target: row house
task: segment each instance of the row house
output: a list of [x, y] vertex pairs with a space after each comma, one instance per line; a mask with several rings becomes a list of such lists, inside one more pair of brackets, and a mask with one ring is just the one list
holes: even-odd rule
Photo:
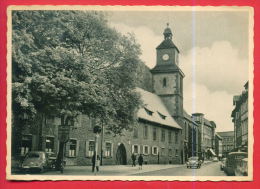
[[184, 122], [183, 134], [184, 148], [184, 154], [185, 160], [186, 162], [188, 158], [192, 156], [197, 156], [199, 147], [198, 148], [199, 134], [199, 126], [193, 119], [186, 111], [183, 112]]
[[247, 151], [248, 145], [248, 81], [244, 86], [244, 90], [241, 95], [235, 96], [234, 95], [233, 102], [234, 108], [231, 115], [232, 119], [232, 121], [234, 124], [234, 141], [235, 149], [243, 151]]
[[217, 133], [222, 139], [222, 145], [223, 157], [226, 157], [228, 153], [234, 150], [234, 131], [227, 131], [223, 132], [217, 132]]
[[197, 123], [199, 127], [198, 146], [198, 155], [203, 159], [210, 159], [214, 156], [216, 156], [215, 149], [215, 132], [216, 126], [215, 122], [207, 120], [202, 113], [193, 113], [192, 116], [193, 120]]
[[215, 133], [215, 152], [217, 157], [220, 158], [222, 157], [223, 153], [223, 149], [222, 148], [223, 146], [222, 141], [222, 137], [217, 133]]

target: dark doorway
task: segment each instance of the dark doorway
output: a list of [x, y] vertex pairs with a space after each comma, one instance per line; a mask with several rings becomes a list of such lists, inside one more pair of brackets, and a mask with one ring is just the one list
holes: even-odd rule
[[126, 150], [124, 144], [121, 143], [118, 147], [116, 154], [116, 160], [117, 164], [122, 165], [126, 165], [127, 163], [127, 157]]

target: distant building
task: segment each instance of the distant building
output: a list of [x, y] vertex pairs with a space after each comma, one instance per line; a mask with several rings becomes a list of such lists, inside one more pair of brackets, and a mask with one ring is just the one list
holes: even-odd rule
[[205, 118], [204, 119], [204, 114], [200, 113], [193, 113], [192, 116], [193, 120], [197, 123], [199, 127], [198, 146], [198, 155], [202, 158], [206, 159], [210, 159], [214, 156], [216, 156], [215, 149], [215, 134], [216, 124], [212, 121], [210, 121]]
[[247, 151], [248, 147], [248, 81], [244, 86], [245, 90], [239, 95], [238, 96], [234, 96], [233, 100], [234, 110], [233, 110], [231, 115], [233, 123], [234, 123], [234, 139], [235, 149], [238, 150], [243, 151]]
[[184, 127], [182, 133], [183, 131], [184, 137], [184, 148], [185, 160], [186, 162], [188, 158], [192, 156], [197, 156], [199, 147], [198, 148], [199, 142], [198, 144], [199, 138], [199, 126], [186, 111], [183, 112], [184, 120]]
[[234, 148], [234, 131], [227, 131], [225, 132], [217, 132], [218, 135], [222, 138], [222, 142], [223, 156], [226, 157], [228, 153], [232, 151]]
[[215, 133], [215, 152], [217, 157], [220, 158], [221, 158], [223, 154], [222, 145], [222, 138], [219, 134]]

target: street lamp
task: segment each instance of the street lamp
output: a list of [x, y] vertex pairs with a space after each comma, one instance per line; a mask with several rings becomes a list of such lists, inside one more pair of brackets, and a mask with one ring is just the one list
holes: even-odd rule
[[101, 128], [100, 126], [95, 126], [93, 129], [93, 131], [95, 135], [95, 163], [94, 172], [96, 172], [95, 168], [96, 168], [97, 159], [98, 147], [98, 140], [99, 134], [100, 134], [102, 129]]

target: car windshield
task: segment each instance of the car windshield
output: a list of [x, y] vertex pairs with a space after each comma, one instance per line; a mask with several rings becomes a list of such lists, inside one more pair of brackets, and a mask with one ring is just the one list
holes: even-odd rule
[[198, 157], [190, 157], [189, 160], [198, 160]]
[[40, 154], [38, 153], [29, 153], [27, 157], [30, 158], [39, 158], [40, 156]]

